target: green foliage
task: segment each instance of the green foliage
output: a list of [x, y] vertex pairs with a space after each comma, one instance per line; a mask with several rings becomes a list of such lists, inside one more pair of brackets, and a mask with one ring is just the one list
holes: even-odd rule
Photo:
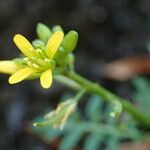
[[32, 129], [39, 137], [43, 139], [47, 142], [50, 142], [54, 140], [59, 137], [60, 141], [59, 148], [59, 150], [72, 150], [76, 147], [81, 147], [82, 145], [83, 150], [99, 150], [103, 145], [104, 147], [105, 144], [106, 150], [117, 150], [118, 145], [120, 141], [126, 138], [131, 139], [137, 139], [141, 137], [141, 135], [134, 125], [134, 121], [133, 123], [129, 118], [125, 116], [121, 118], [121, 122], [117, 120], [120, 118], [113, 118], [109, 115], [113, 110], [111, 106], [105, 105], [105, 103], [98, 96], [92, 95], [89, 99], [85, 105], [81, 106], [83, 111], [77, 111], [73, 114], [71, 116], [62, 130], [45, 127], [44, 128], [32, 128]]
[[60, 143], [59, 148], [61, 150], [70, 150], [77, 146], [79, 141], [80, 141], [81, 138], [84, 132], [85, 131], [81, 128], [79, 127], [74, 130], [68, 132], [63, 138]]
[[85, 140], [83, 150], [98, 150], [100, 145], [101, 145], [103, 140], [104, 140], [102, 136], [99, 136], [99, 133], [95, 134], [97, 133], [91, 133]]
[[132, 82], [135, 88], [135, 92], [133, 94], [133, 99], [137, 101], [136, 102], [138, 105], [139, 109], [142, 109], [140, 110], [148, 114], [149, 116], [150, 114], [150, 82], [147, 78], [141, 77], [136, 77]]

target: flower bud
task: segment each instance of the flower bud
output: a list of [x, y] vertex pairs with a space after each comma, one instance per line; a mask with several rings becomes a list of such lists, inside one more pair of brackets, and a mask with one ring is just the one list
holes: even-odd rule
[[116, 117], [120, 115], [122, 111], [123, 108], [121, 102], [117, 100], [113, 100], [112, 104], [112, 108], [113, 110], [110, 114], [111, 117]]
[[57, 51], [54, 57], [55, 59], [58, 63], [64, 61], [65, 55], [65, 49], [61, 46], [60, 46]]
[[61, 26], [59, 25], [55, 25], [52, 29], [52, 31], [53, 33], [57, 31], [62, 31], [63, 33], [63, 30]]
[[65, 57], [65, 60], [66, 64], [73, 64], [74, 60], [75, 60], [75, 56], [71, 53], [69, 54]]
[[37, 34], [40, 40], [45, 41], [43, 42], [47, 42], [47, 41], [50, 37], [52, 33], [51, 32], [50, 28], [45, 25], [46, 24], [38, 23], [36, 29]]
[[77, 44], [78, 38], [78, 33], [77, 32], [72, 30], [73, 31], [68, 32], [64, 38], [62, 45], [64, 47], [65, 51], [65, 53], [66, 55], [72, 52], [75, 48]]
[[33, 41], [32, 40], [32, 45], [33, 45], [35, 49], [41, 49], [45, 46], [44, 42], [38, 39], [37, 39]]

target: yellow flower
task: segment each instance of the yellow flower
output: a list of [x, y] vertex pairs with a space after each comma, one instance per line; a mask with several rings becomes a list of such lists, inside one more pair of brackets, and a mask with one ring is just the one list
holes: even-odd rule
[[7, 60], [3, 60], [5, 61], [0, 61], [0, 72], [3, 73], [9, 74], [13, 74], [20, 69], [21, 69], [21, 66], [20, 66], [16, 63], [13, 61]]
[[[18, 83], [27, 78], [35, 75], [36, 74], [40, 74], [40, 82], [43, 88], [48, 88], [51, 86], [52, 82], [52, 71], [54, 67], [55, 63], [55, 62], [53, 59], [54, 56], [63, 39], [63, 32], [59, 31], [58, 31], [54, 33], [48, 41], [45, 48], [39, 49], [35, 49], [26, 38], [19, 34], [15, 35], [14, 37], [14, 41], [17, 46], [25, 56], [25, 58], [23, 58], [24, 66], [23, 68], [18, 69], [18, 67], [15, 63], [14, 61], [1, 61], [0, 64], [0, 72], [8, 73], [12, 74], [9, 79], [9, 83], [12, 84]], [[4, 63], [4, 68], [3, 66]]]

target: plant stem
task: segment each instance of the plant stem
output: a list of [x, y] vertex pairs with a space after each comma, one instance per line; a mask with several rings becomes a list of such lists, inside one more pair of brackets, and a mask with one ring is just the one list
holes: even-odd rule
[[69, 78], [75, 81], [79, 84], [89, 92], [93, 94], [96, 94], [104, 98], [104, 100], [105, 100], [111, 103], [111, 102], [115, 100], [119, 100], [122, 104], [124, 109], [125, 110], [129, 113], [130, 113], [133, 118], [137, 121], [138, 121], [139, 124], [145, 127], [146, 127], [150, 128], [150, 120], [148, 116], [146, 118], [146, 115], [138, 110], [136, 107], [127, 100], [120, 97], [112, 93], [106, 89], [101, 86], [101, 85], [90, 81], [81, 76], [74, 72], [66, 72], [65, 75]]
[[86, 89], [82, 89], [74, 96], [74, 100], [77, 102], [80, 100], [82, 96], [86, 93]]

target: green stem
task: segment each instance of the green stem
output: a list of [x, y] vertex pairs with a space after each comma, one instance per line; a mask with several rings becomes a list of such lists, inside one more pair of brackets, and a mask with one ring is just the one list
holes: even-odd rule
[[81, 85], [79, 84], [73, 80], [65, 76], [59, 75], [55, 75], [54, 78], [56, 81], [61, 82], [61, 83], [66, 85], [67, 87], [77, 90], [79, 90], [83, 87], [79, 86]]
[[82, 89], [75, 95], [74, 99], [77, 103], [85, 93], [86, 91], [86, 89]]
[[101, 85], [90, 81], [81, 76], [74, 72], [66, 72], [65, 75], [71, 79], [75, 81], [79, 84], [89, 92], [93, 94], [96, 94], [102, 97], [109, 102], [111, 102], [115, 100], [119, 100], [122, 104], [124, 109], [125, 110], [132, 115], [132, 116], [136, 121], [143, 126], [150, 128], [150, 120], [148, 116], [146, 117], [144, 113], [140, 112], [136, 107], [127, 100], [120, 97], [112, 93], [106, 89], [101, 86]]

